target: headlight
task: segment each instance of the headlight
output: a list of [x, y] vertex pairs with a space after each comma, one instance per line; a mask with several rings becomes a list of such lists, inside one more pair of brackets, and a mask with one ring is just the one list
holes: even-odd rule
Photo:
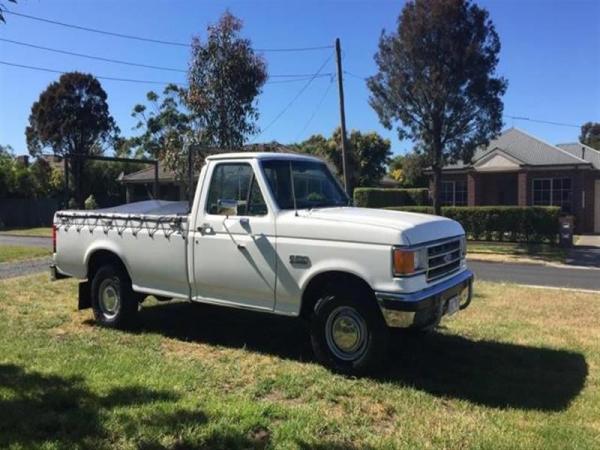
[[392, 259], [393, 266], [392, 269], [394, 276], [403, 276], [412, 275], [424, 271], [427, 267], [427, 249], [414, 250], [410, 250], [399, 248], [393, 248]]
[[466, 257], [467, 251], [467, 241], [466, 236], [463, 236], [460, 240], [461, 257], [464, 258]]

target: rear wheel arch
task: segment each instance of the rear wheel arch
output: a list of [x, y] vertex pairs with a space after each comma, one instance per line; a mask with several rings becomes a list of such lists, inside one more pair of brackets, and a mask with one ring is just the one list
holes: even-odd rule
[[117, 269], [121, 270], [131, 279], [127, 267], [121, 258], [111, 250], [101, 249], [96, 250], [89, 256], [87, 266], [87, 279], [91, 281], [98, 269], [105, 265], [112, 265]]

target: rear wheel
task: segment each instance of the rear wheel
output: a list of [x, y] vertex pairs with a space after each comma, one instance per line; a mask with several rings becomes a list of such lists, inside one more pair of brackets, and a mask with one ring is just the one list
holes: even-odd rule
[[133, 323], [138, 311], [138, 300], [132, 289], [130, 280], [125, 271], [112, 265], [104, 265], [97, 270], [92, 281], [92, 307], [95, 319], [101, 325], [113, 328], [123, 328], [129, 326]]
[[314, 352], [320, 362], [335, 371], [348, 374], [361, 374], [371, 372], [380, 366], [387, 355], [389, 332], [371, 293], [363, 289], [354, 290], [353, 289], [328, 289], [317, 302], [311, 321], [311, 340]]

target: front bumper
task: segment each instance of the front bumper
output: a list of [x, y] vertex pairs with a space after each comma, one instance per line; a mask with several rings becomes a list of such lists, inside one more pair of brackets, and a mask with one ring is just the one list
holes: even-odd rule
[[460, 309], [464, 309], [470, 304], [472, 295], [472, 286], [474, 275], [470, 270], [466, 269], [453, 277], [417, 292], [409, 293], [385, 292], [374, 292], [386, 323], [389, 327], [400, 328], [406, 328], [410, 327], [423, 328], [437, 324], [446, 313], [449, 299], [460, 296]]

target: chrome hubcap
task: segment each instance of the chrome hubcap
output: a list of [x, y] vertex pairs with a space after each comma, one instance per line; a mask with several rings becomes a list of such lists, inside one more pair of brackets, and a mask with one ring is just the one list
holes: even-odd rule
[[366, 346], [367, 327], [365, 322], [361, 315], [353, 308], [349, 307], [339, 307], [334, 310], [327, 319], [326, 328], [326, 338], [328, 346], [335, 356], [343, 360], [354, 360], [360, 357], [365, 350]]
[[120, 309], [120, 299], [118, 291], [118, 280], [112, 279], [102, 281], [99, 291], [100, 292], [99, 305], [104, 316], [108, 319], [113, 319], [118, 313]]

